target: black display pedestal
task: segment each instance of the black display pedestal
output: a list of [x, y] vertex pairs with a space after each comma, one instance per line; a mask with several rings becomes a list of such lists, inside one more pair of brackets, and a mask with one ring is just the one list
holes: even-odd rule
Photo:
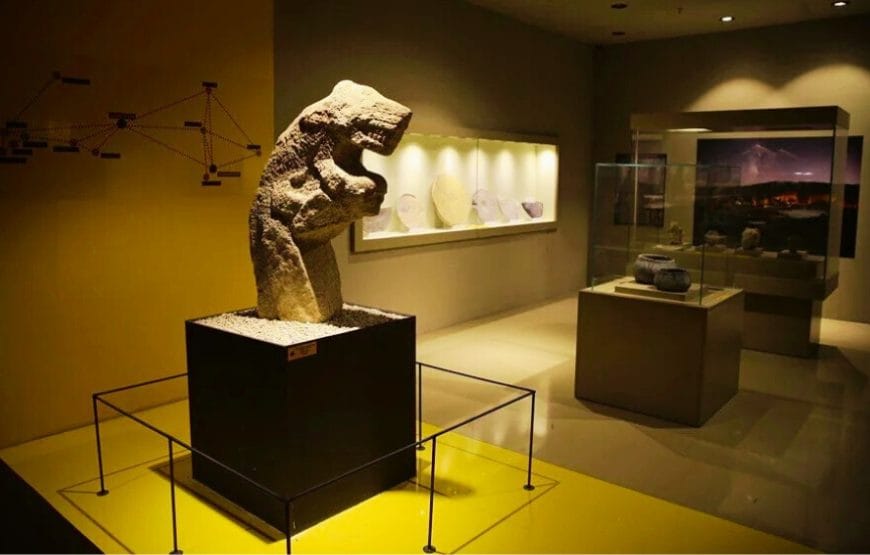
[[[415, 441], [415, 317], [405, 316], [300, 344], [279, 345], [190, 321], [186, 322], [186, 333], [192, 446], [283, 496], [290, 497]], [[415, 472], [415, 450], [411, 448], [302, 498], [292, 504], [291, 532], [296, 533], [346, 508], [412, 477]], [[193, 455], [193, 478], [280, 530], [287, 528], [284, 504], [195, 453]]]

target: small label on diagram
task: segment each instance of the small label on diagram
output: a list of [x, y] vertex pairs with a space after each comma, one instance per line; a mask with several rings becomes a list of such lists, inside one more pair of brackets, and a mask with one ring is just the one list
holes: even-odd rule
[[317, 341], [296, 345], [289, 347], [287, 353], [287, 360], [291, 361], [303, 358], [317, 354]]

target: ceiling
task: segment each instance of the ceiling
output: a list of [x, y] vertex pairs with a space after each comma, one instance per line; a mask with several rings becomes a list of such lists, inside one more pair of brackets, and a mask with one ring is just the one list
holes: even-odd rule
[[[830, 0], [621, 0], [629, 6], [623, 9], [610, 8], [618, 0], [467, 0], [481, 7], [498, 12], [533, 25], [574, 38], [589, 44], [616, 44], [625, 42], [719, 32], [865, 13], [870, 13], [870, 0], [852, 0], [846, 8], [833, 8]], [[733, 15], [734, 21], [727, 24], [720, 22], [720, 16]], [[615, 31], [625, 32], [624, 36], [614, 36]]]

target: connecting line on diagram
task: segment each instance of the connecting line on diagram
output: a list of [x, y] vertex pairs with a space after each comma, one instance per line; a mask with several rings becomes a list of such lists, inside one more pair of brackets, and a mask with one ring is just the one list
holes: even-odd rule
[[[61, 125], [33, 124], [25, 119], [27, 113], [51, 88], [71, 86], [76, 87], [92, 85], [89, 78], [71, 76], [53, 72], [50, 77], [0, 129], [0, 164], [24, 164], [40, 150], [64, 154], [87, 153], [101, 159], [116, 160], [121, 158], [121, 152], [109, 150], [113, 139], [124, 133], [136, 136], [186, 159], [202, 169], [202, 186], [221, 186], [221, 178], [241, 178], [241, 171], [232, 168], [245, 160], [262, 155], [261, 145], [254, 142], [214, 91], [219, 86], [216, 82], [202, 81], [200, 91], [141, 113], [121, 111], [107, 112], [107, 122], [77, 122]], [[172, 108], [195, 101], [202, 102], [197, 119], [185, 119], [177, 125], [162, 124], [153, 117]], [[161, 133], [168, 132], [198, 133], [201, 137], [201, 151], [188, 151], [160, 138]], [[215, 130], [213, 122], [213, 111], [221, 110], [244, 140], [235, 140]], [[237, 152], [238, 156], [218, 162], [215, 157], [215, 145], [216, 141]]]

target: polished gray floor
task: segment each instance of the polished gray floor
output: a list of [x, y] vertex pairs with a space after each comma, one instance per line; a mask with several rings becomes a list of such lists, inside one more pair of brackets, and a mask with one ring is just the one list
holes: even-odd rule
[[[573, 393], [577, 299], [568, 298], [467, 323], [424, 335], [418, 340], [418, 360], [537, 389], [535, 457], [623, 486], [781, 536], [830, 552], [870, 552], [870, 325], [830, 320], [823, 321], [820, 353], [816, 359], [802, 359], [746, 350], [742, 351], [739, 393], [701, 428], [687, 427], [575, 399]], [[442, 426], [510, 397], [512, 392], [426, 371], [424, 375], [424, 418]], [[464, 433], [523, 452], [528, 442], [528, 404], [524, 402], [467, 426]], [[614, 337], [612, 348], [616, 349], [630, 337]]]

